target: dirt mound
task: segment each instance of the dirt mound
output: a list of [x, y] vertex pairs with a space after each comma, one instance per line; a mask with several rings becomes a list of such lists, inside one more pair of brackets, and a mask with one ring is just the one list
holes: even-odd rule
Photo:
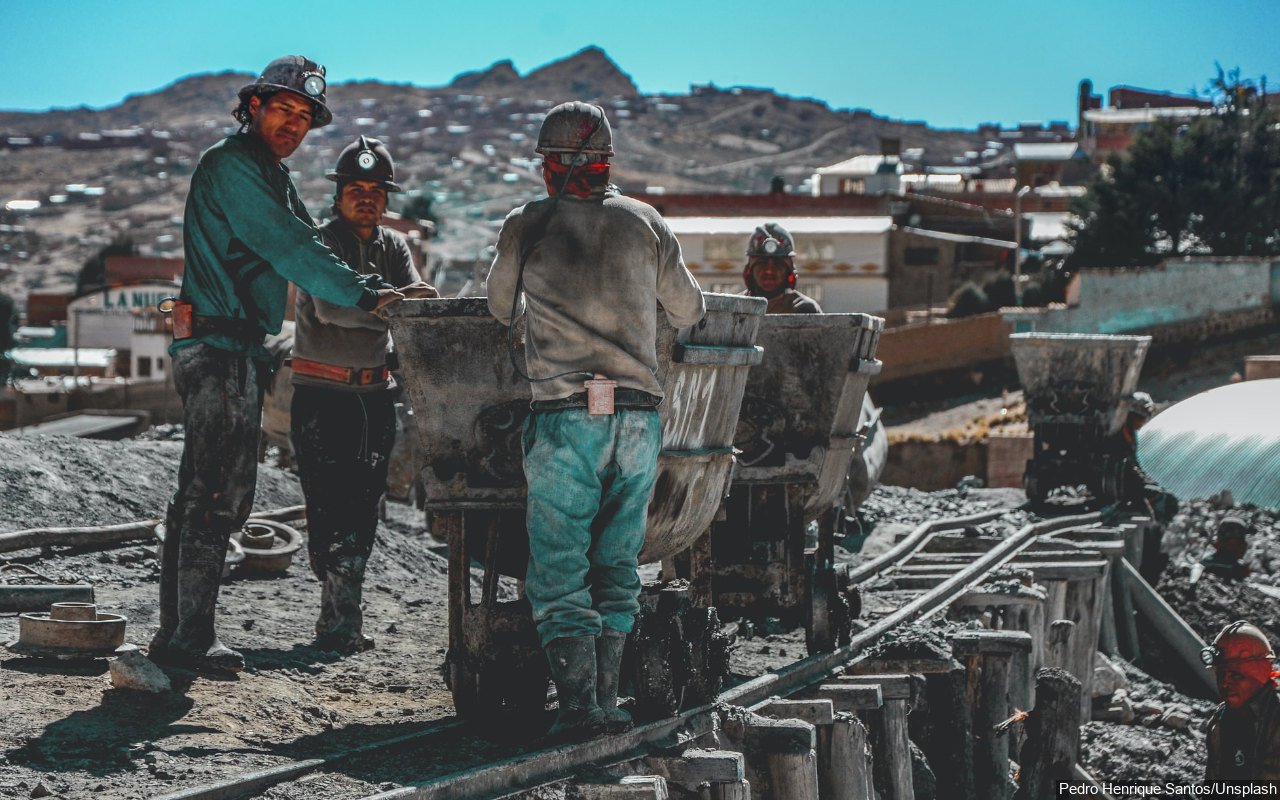
[[[0, 532], [40, 527], [112, 524], [162, 517], [176, 487], [178, 466], [183, 446], [181, 441], [124, 440], [119, 442], [90, 440], [59, 436], [18, 436], [0, 433]], [[296, 476], [266, 463], [260, 467], [255, 504], [257, 511], [301, 504], [303, 498]]]

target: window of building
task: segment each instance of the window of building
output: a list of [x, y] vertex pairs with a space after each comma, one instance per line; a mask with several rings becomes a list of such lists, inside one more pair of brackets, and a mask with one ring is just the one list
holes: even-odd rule
[[164, 361], [163, 357], [156, 357], [156, 369], [158, 373], [163, 373], [165, 368]]
[[147, 356], [139, 356], [137, 363], [137, 377], [150, 377], [152, 373], [152, 359]]
[[838, 194], [865, 194], [866, 187], [866, 183], [864, 179], [841, 178], [839, 181], [837, 190]]
[[939, 262], [939, 248], [935, 247], [906, 247], [904, 255], [904, 263], [908, 266], [922, 266], [937, 265]]

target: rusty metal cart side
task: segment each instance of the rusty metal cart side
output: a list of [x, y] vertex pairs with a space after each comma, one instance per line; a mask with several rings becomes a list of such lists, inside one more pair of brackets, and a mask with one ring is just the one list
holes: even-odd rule
[[1021, 333], [1010, 335], [1011, 347], [1027, 408], [1028, 424], [1034, 434], [1034, 451], [1024, 474], [1024, 486], [1029, 500], [1039, 503], [1057, 487], [1085, 485], [1095, 498], [1108, 503], [1119, 499], [1125, 494], [1131, 456], [1115, 446], [1115, 438], [1125, 423], [1151, 338], [1146, 336], [1083, 334]]
[[[485, 298], [406, 300], [387, 314], [413, 406], [423, 469], [424, 502], [432, 535], [448, 541], [450, 590], [447, 677], [460, 716], [506, 706], [541, 708], [546, 695], [547, 671], [527, 600], [504, 598], [500, 575], [522, 579], [529, 559], [520, 432], [529, 410], [530, 390], [510, 364], [507, 327], [490, 317]], [[655, 561], [687, 546], [709, 525], [726, 491], [733, 464], [733, 436], [749, 368], [761, 358], [754, 341], [765, 303], [756, 298], [706, 294], [708, 315], [695, 326], [677, 331], [661, 315], [657, 340], [658, 376], [667, 398], [660, 409], [664, 445], [640, 563]], [[673, 603], [669, 592], [647, 604], [648, 611], [688, 612], [688, 603]], [[680, 675], [657, 676], [668, 684], [651, 693], [681, 696]], [[698, 662], [700, 653], [685, 651], [685, 662]], [[692, 669], [685, 664], [683, 679], [696, 682]], [[659, 623], [667, 641], [673, 621]], [[516, 343], [517, 360], [523, 362], [522, 347]], [[478, 581], [479, 598], [473, 597], [473, 581]], [[473, 559], [483, 566], [473, 577]], [[704, 611], [702, 628], [711, 626]]]
[[[844, 494], [851, 461], [858, 452], [860, 419], [868, 382], [881, 368], [874, 356], [884, 324], [881, 318], [863, 314], [830, 314], [822, 315], [769, 315], [762, 320], [758, 341], [764, 349], [764, 359], [749, 375], [734, 444], [741, 451], [724, 519], [713, 524], [710, 533], [710, 569], [689, 569], [691, 575], [710, 574], [713, 603], [722, 614], [751, 618], [778, 617], [787, 625], [805, 625], [811, 652], [830, 650], [849, 637], [857, 594], [834, 562], [834, 535], [837, 504]], [[807, 525], [817, 521], [818, 540], [806, 541]]]

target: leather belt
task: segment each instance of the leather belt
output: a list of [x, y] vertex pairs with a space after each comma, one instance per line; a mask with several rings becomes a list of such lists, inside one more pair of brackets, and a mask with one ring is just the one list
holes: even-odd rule
[[294, 357], [290, 360], [289, 365], [295, 374], [319, 378], [350, 385], [368, 385], [384, 382], [390, 377], [390, 370], [385, 366], [365, 368], [342, 367], [302, 358]]
[[175, 339], [207, 336], [213, 334], [220, 334], [250, 342], [261, 341], [265, 336], [265, 332], [255, 323], [243, 319], [211, 316], [193, 315], [191, 333], [187, 336], [179, 336], [175, 330]]
[[[640, 390], [620, 388], [614, 390], [614, 409], [655, 409], [661, 404], [661, 398]], [[586, 391], [551, 400], [536, 400], [531, 402], [530, 406], [533, 411], [551, 411], [578, 408], [588, 408]]]

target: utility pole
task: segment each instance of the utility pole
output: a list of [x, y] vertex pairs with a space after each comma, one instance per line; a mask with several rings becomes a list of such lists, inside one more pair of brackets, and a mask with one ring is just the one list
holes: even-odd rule
[[1030, 185], [1020, 188], [1015, 195], [1014, 212], [1015, 216], [1014, 283], [1015, 306], [1022, 307], [1022, 272], [1023, 250], [1021, 245], [1022, 231], [1022, 217], [1021, 208], [1022, 198], [1032, 190]]

